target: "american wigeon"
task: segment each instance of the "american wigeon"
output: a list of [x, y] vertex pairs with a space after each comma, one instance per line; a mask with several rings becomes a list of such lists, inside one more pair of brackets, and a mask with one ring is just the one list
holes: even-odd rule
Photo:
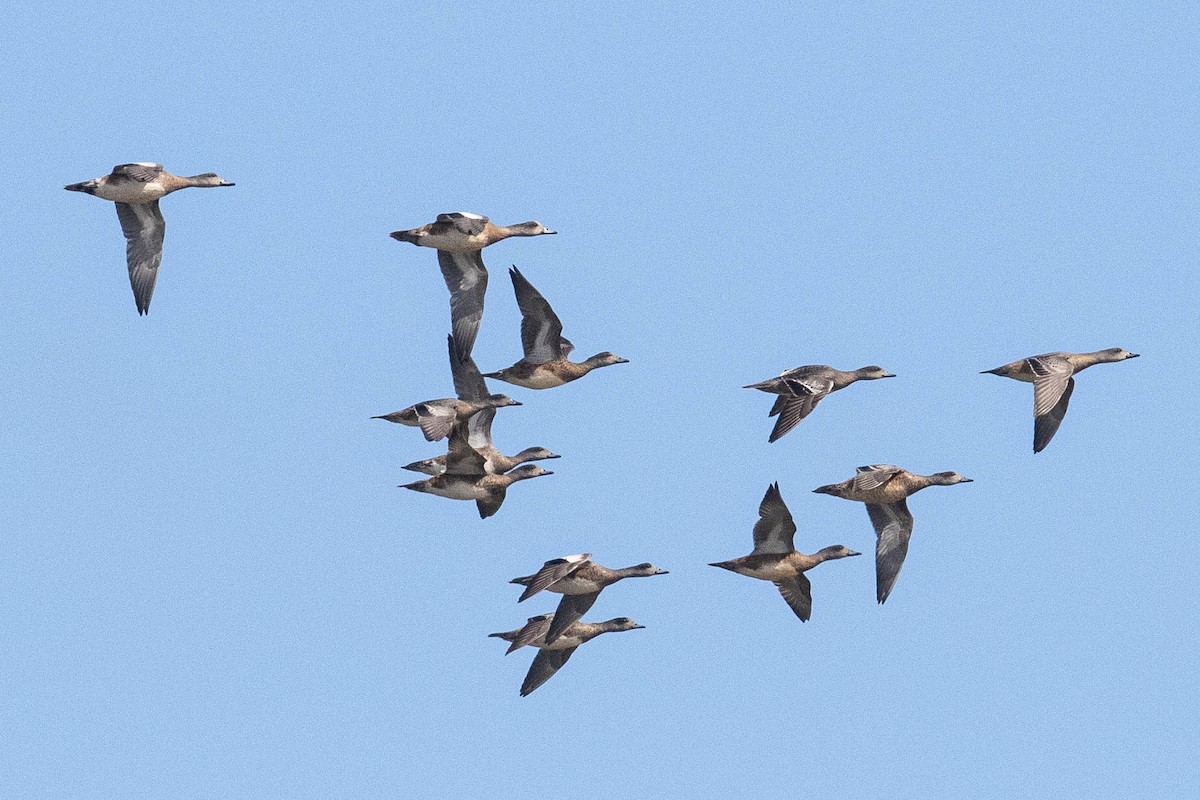
[[511, 631], [492, 633], [488, 637], [500, 638], [511, 643], [506, 654], [527, 645], [537, 647], [539, 651], [526, 675], [520, 690], [520, 696], [525, 697], [546, 682], [561, 668], [580, 645], [604, 633], [628, 631], [645, 627], [626, 617], [620, 617], [597, 623], [577, 621], [568, 626], [552, 643], [546, 642], [545, 637], [553, 623], [554, 613], [529, 618], [523, 627]]
[[450, 448], [446, 458], [446, 469], [444, 473], [418, 482], [404, 484], [399, 487], [452, 499], [475, 500], [481, 518], [490, 517], [498, 511], [504, 501], [508, 487], [518, 481], [554, 473], [532, 464], [524, 464], [504, 474], [488, 474], [485, 468], [485, 458], [468, 444], [464, 425], [454, 426], [450, 436]]
[[773, 582], [791, 609], [802, 622], [810, 619], [812, 603], [810, 581], [804, 573], [822, 562], [861, 554], [841, 545], [829, 546], [809, 555], [796, 551], [793, 542], [797, 528], [790, 512], [781, 496], [777, 482], [768, 488], [759, 508], [759, 518], [753, 529], [754, 548], [751, 554], [730, 560], [710, 564], [742, 575]]
[[812, 491], [865, 503], [877, 537], [876, 560], [877, 586], [877, 601], [882, 604], [890, 594], [905, 559], [913, 528], [913, 518], [907, 507], [905, 498], [929, 486], [946, 486], [973, 481], [954, 471], [941, 472], [926, 476], [913, 473], [893, 465], [881, 464], [858, 467], [855, 476], [842, 482], [819, 487]]
[[1110, 348], [1104, 350], [1086, 353], [1054, 352], [1022, 359], [982, 373], [996, 375], [1034, 384], [1034, 453], [1040, 452], [1046, 447], [1058, 429], [1065, 415], [1075, 383], [1073, 375], [1095, 364], [1116, 362], [1138, 357], [1139, 355], [1120, 348]]
[[767, 441], [773, 442], [785, 435], [810, 413], [825, 396], [858, 381], [895, 377], [878, 366], [868, 366], [849, 371], [842, 371], [826, 365], [808, 365], [789, 370], [774, 378], [742, 387], [751, 388], [778, 395], [769, 415], [779, 417]]
[[127, 240], [127, 267], [139, 315], [147, 314], [162, 256], [165, 222], [157, 202], [165, 195], [184, 188], [232, 186], [236, 184], [224, 180], [214, 173], [206, 173], [194, 176], [178, 176], [164, 170], [161, 164], [146, 162], [116, 165], [110, 174], [92, 180], [64, 186], [66, 190], [83, 192], [114, 202], [124, 236]]
[[[467, 423], [479, 414], [489, 414], [486, 423], [488, 432], [496, 408], [523, 405], [519, 402], [502, 394], [488, 394], [480, 376], [477, 384], [471, 380], [470, 373], [478, 377], [478, 370], [469, 354], [464, 357], [452, 333], [448, 338], [449, 359], [458, 397], [430, 400], [384, 415], [376, 415], [371, 419], [380, 419], [399, 424], [420, 428], [427, 441], [436, 441], [447, 437], [456, 424]], [[464, 389], [469, 397], [463, 398]]]
[[610, 352], [602, 352], [581, 362], [570, 362], [566, 356], [561, 322], [547, 301], [514, 266], [510, 272], [518, 304], [522, 314], [521, 334], [524, 356], [515, 365], [484, 376], [532, 389], [543, 389], [556, 387], [577, 379], [597, 368], [629, 361]]
[[395, 231], [389, 235], [396, 240], [438, 249], [438, 262], [451, 297], [451, 313], [452, 329], [463, 355], [471, 354], [481, 321], [489, 275], [481, 256], [482, 248], [512, 236], [535, 236], [555, 233], [535, 221], [497, 227], [484, 216], [465, 211], [438, 215], [435, 222], [411, 230]]
[[548, 560], [535, 574], [513, 579], [511, 583], [526, 587], [517, 602], [521, 602], [544, 590], [558, 593], [563, 595], [555, 612], [553, 622], [545, 636], [546, 643], [553, 643], [564, 630], [590, 609], [604, 588], [626, 578], [669, 574], [648, 562], [624, 568], [611, 569], [592, 561], [590, 552]]

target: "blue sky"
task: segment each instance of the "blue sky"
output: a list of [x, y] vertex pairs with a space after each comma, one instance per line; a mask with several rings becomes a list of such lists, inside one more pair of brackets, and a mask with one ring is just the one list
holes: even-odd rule
[[[65, 11], [36, 3], [8, 10], [0, 35], [7, 268], [0, 279], [5, 301], [0, 589], [1, 782], [8, 797], [176, 798], [713, 797], [798, 793], [816, 797], [1176, 797], [1197, 785], [1197, 568], [1188, 467], [1196, 462], [1196, 339], [1198, 14], [1191, 5], [863, 4], [850, 9], [745, 7], [369, 4], [313, 11], [288, 5], [100, 4]], [[474, 357], [486, 371], [519, 357], [519, 316], [504, 269], [514, 263], [553, 303], [581, 357], [609, 349], [631, 360], [554, 391], [511, 390], [526, 405], [499, 413], [495, 439], [509, 453], [537, 443], [563, 455], [552, 476], [516, 486], [497, 517], [480, 522], [472, 505], [405, 492], [403, 464], [439, 452], [415, 432], [368, 418], [449, 392], [447, 296], [432, 253], [387, 238], [450, 210], [481, 211], [500, 223], [539, 219], [560, 235], [499, 243], [484, 253], [494, 277]], [[837, 542], [870, 553], [874, 537], [862, 507], [809, 492], [876, 462], [965, 473], [976, 482], [918, 494], [910, 558], [886, 607], [876, 606], [870, 558], [833, 562], [813, 571], [814, 618], [801, 626], [771, 586], [705, 566], [746, 552], [765, 486], [778, 479], [807, 552]], [[647, 629], [599, 638], [528, 699], [516, 694], [530, 658], [485, 637], [553, 607], [553, 596], [518, 604], [508, 579], [580, 550], [613, 567], [650, 560], [672, 574], [608, 589], [588, 618], [630, 615]], [[140, 159], [186, 174], [215, 170], [238, 187], [169, 196], [165, 256], [149, 317], [135, 314], [116, 215], [107, 203], [60, 189]], [[1037, 352], [1118, 346], [1144, 357], [1082, 374], [1064, 426], [1045, 453], [1032, 455], [1031, 388], [977, 372]], [[880, 364], [901, 377], [840, 392], [783, 440], [768, 446], [770, 397], [737, 387], [805, 363]]]

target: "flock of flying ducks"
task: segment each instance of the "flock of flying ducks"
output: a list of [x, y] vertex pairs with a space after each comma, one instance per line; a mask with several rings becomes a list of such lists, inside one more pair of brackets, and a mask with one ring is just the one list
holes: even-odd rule
[[[628, 361], [606, 351], [578, 363], [567, 359], [575, 346], [562, 335], [562, 323], [548, 302], [515, 266], [509, 272], [521, 315], [522, 358], [510, 367], [483, 374], [471, 356], [482, 318], [488, 277], [481, 250], [503, 239], [555, 234], [536, 221], [498, 227], [482, 215], [462, 212], [439, 215], [432, 224], [391, 233], [392, 239], [434, 249], [450, 296], [451, 332], [446, 341], [456, 397], [428, 400], [376, 418], [419, 428], [427, 441], [447, 441], [447, 453], [411, 463], [404, 468], [431, 476], [402, 487], [455, 500], [475, 500], [481, 519], [496, 514], [513, 482], [554, 473], [528, 462], [559, 458], [544, 447], [531, 447], [507, 457], [492, 444], [491, 429], [497, 408], [522, 404], [505, 395], [489, 393], [486, 377], [530, 389], [549, 389], [579, 379], [595, 369]], [[582, 554], [548, 560], [536, 573], [510, 581], [525, 587], [518, 603], [546, 590], [563, 595], [554, 613], [531, 616], [521, 628], [489, 635], [510, 642], [507, 653], [528, 645], [539, 649], [519, 692], [524, 697], [552, 677], [580, 645], [604, 633], [644, 627], [624, 616], [593, 624], [581, 620], [604, 588], [626, 578], [667, 574], [650, 563], [610, 570]], [[188, 177], [167, 173], [161, 164], [144, 162], [115, 166], [109, 175], [63, 187], [113, 201], [127, 242], [127, 264], [138, 313], [147, 315], [161, 260], [165, 226], [158, 200], [182, 188], [234, 186], [212, 172]], [[914, 524], [906, 498], [927, 487], [971, 482], [956, 471], [919, 475], [894, 465], [860, 466], [853, 477], [812, 491], [864, 503], [876, 534], [876, 597], [882, 605], [893, 589], [906, 556]], [[811, 617], [811, 584], [805, 573], [820, 563], [861, 554], [839, 544], [808, 555], [794, 549], [795, 523], [776, 482], [767, 488], [753, 532], [754, 549], [747, 555], [711, 565], [772, 583], [801, 622]], [[1034, 385], [1034, 452], [1043, 451], [1060, 426], [1075, 386], [1074, 375], [1091, 366], [1138, 357], [1117, 347], [1089, 353], [1056, 352], [1025, 358], [985, 372]], [[767, 441], [775, 442], [811, 413], [823, 398], [856, 382], [895, 376], [876, 365], [845, 372], [826, 365], [807, 365], [746, 387], [777, 395], [769, 415], [778, 418]]]

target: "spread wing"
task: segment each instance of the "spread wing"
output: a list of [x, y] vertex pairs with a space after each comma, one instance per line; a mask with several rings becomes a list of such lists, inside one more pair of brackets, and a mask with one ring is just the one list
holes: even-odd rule
[[902, 500], [896, 503], [883, 505], [873, 504], [865, 504], [877, 535], [876, 560], [877, 586], [877, 601], [882, 604], [887, 598], [892, 590], [905, 559], [913, 527], [913, 518], [907, 507], [906, 501]]
[[488, 274], [481, 257], [481, 250], [462, 253], [437, 250], [437, 258], [450, 295], [452, 333], [455, 345], [464, 358], [470, 356], [481, 323], [488, 280]]
[[448, 350], [453, 382], [457, 396], [463, 400], [478, 402], [486, 399], [489, 395], [485, 380], [470, 354], [469, 349], [465, 349], [457, 341], [454, 335], [450, 333], [448, 337]]
[[799, 619], [803, 622], [810, 618], [812, 605], [810, 580], [801, 572], [793, 578], [774, 582], [784, 599]]
[[[127, 260], [129, 276], [139, 314], [147, 314], [162, 256], [162, 248], [165, 231], [165, 221], [160, 211], [158, 200], [146, 203], [130, 204], [119, 202], [115, 203], [122, 230], [127, 242]], [[140, 168], [143, 165], [125, 165]]]
[[549, 627], [553, 618], [553, 614], [543, 614], [528, 618], [526, 625], [520, 629], [507, 650], [506, 655], [537, 640], [545, 634]]
[[903, 469], [894, 465], [880, 464], [861, 466], [857, 468], [853, 486], [856, 491], [868, 491], [882, 486]]
[[490, 491], [489, 496], [485, 499], [476, 500], [477, 506], [481, 519], [485, 519], [495, 514], [501, 506], [506, 496], [506, 488], [496, 488]]
[[777, 440], [794, 428], [800, 421], [810, 414], [824, 395], [820, 394], [813, 394], [794, 397], [780, 395], [773, 406], [771, 416], [778, 414], [778, 419], [768, 439], [769, 443]]
[[458, 416], [454, 408], [440, 403], [431, 401], [427, 403], [419, 403], [414, 406], [418, 424], [427, 441], [437, 441], [448, 436], [454, 428]]
[[435, 221], [449, 223], [458, 231], [467, 235], [477, 235], [483, 232], [489, 220], [486, 216], [465, 212], [453, 212], [438, 215]]
[[140, 183], [150, 183], [159, 177], [164, 169], [162, 164], [143, 162], [118, 165], [113, 168], [112, 175]]
[[573, 573], [590, 560], [591, 554], [587, 553], [548, 560], [526, 583], [526, 588], [517, 602], [522, 602]]
[[1073, 373], [1073, 369], [1069, 361], [1060, 357], [1047, 355], [1025, 359], [1035, 377], [1034, 384], [1034, 416], [1039, 417], [1048, 414], [1058, 402], [1066, 390]]
[[796, 526], [788, 508], [782, 499], [777, 482], [768, 487], [759, 509], [759, 519], [755, 524], [753, 533], [754, 543], [752, 555], [772, 553], [778, 554], [795, 552], [793, 543]]
[[486, 459], [469, 444], [463, 424], [455, 425], [451, 424], [448, 452], [446, 456], [446, 465], [445, 474], [474, 478], [483, 477], [486, 473], [485, 467]]
[[554, 618], [546, 634], [545, 640], [546, 644], [552, 644], [571, 625], [582, 617], [591, 607], [599, 596], [599, 592], [580, 595], [564, 595], [561, 600], [554, 614]]
[[[1034, 453], [1039, 452], [1046, 447], [1058, 429], [1066, 413], [1075, 384], [1073, 377], [1067, 380], [1066, 387], [1061, 396], [1055, 404], [1046, 414], [1035, 417], [1034, 445]], [[1035, 395], [1037, 387], [1035, 383]]]
[[532, 364], [541, 364], [560, 358], [562, 354], [562, 324], [550, 305], [532, 284], [514, 267], [509, 270], [518, 304], [522, 314], [521, 335], [525, 361]]
[[526, 696], [538, 688], [548, 680], [567, 662], [571, 655], [577, 648], [570, 648], [557, 650], [540, 650], [533, 662], [524, 680], [520, 690], [520, 696]]
[[[484, 401], [489, 395], [485, 380], [470, 354], [464, 354], [463, 348], [459, 346], [453, 334], [448, 336], [449, 357], [455, 390], [459, 399], [474, 402]], [[467, 436], [470, 446], [477, 449], [486, 448], [492, 446], [491, 425], [495, 415], [495, 408], [485, 408], [470, 417], [467, 421]]]

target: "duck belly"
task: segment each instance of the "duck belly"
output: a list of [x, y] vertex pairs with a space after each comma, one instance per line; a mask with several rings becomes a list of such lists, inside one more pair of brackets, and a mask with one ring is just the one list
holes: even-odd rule
[[488, 490], [468, 481], [453, 481], [448, 483], [443, 480], [439, 485], [428, 487], [425, 492], [449, 499], [466, 500], [480, 500], [489, 498]]
[[800, 571], [794, 566], [784, 561], [780, 561], [770, 564], [762, 564], [747, 568], [742, 574], [759, 579], [769, 581], [776, 581], [794, 578]]
[[156, 183], [143, 183], [132, 181], [123, 181], [116, 183], [105, 183], [96, 187], [95, 195], [107, 200], [132, 204], [137, 204], [155, 201], [163, 197], [167, 193], [162, 186]]

